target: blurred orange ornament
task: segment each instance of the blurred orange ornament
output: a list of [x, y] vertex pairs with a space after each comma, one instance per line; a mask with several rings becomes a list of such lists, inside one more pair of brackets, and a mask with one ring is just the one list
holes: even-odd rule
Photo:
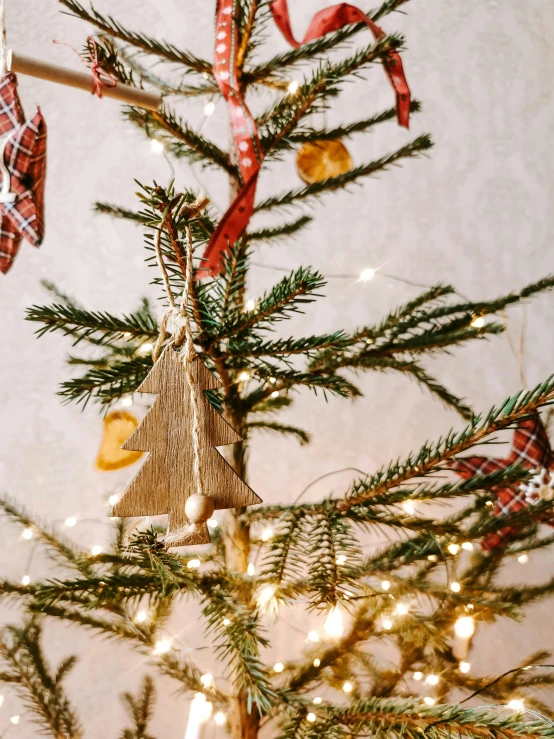
[[342, 142], [338, 139], [327, 141], [318, 141], [304, 144], [298, 152], [296, 163], [299, 176], [306, 184], [313, 184], [345, 173], [351, 170], [353, 166], [353, 161], [348, 151]]
[[120, 469], [130, 465], [142, 457], [143, 452], [137, 451], [127, 451], [120, 448], [123, 443], [137, 427], [139, 422], [135, 416], [126, 410], [116, 410], [108, 413], [104, 420], [104, 430], [96, 461], [96, 468], [103, 471], [110, 471]]

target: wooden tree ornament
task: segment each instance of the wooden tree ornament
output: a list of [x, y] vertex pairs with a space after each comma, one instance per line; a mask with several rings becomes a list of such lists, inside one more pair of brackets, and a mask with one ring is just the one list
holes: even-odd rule
[[216, 448], [241, 441], [240, 437], [209, 402], [203, 391], [217, 388], [221, 385], [197, 356], [187, 359], [171, 344], [164, 351], [137, 391], [159, 395], [149, 412], [121, 448], [130, 451], [149, 451], [150, 455], [111, 512], [113, 516], [124, 517], [169, 514], [166, 542], [168, 546], [178, 546], [209, 543], [210, 539], [206, 523], [192, 524], [185, 512], [185, 503], [190, 496], [197, 496], [197, 483], [194, 468], [194, 444], [191, 420], [191, 395], [186, 376], [187, 371], [186, 362], [190, 363], [189, 369], [199, 397], [198, 407], [200, 466], [203, 494], [211, 498], [215, 509], [248, 506], [262, 501], [235, 472]]

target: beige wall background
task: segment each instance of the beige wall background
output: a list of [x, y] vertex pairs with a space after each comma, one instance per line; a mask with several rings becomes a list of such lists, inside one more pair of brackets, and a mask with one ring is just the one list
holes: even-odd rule
[[[553, 195], [551, 139], [554, 132], [552, 86], [554, 6], [546, 0], [467, 0], [463, 1], [421, 0], [409, 4], [409, 14], [387, 17], [384, 27], [407, 33], [405, 64], [414, 96], [424, 104], [409, 133], [391, 125], [347, 143], [356, 164], [366, 162], [422, 132], [431, 132], [437, 145], [429, 158], [414, 161], [313, 206], [314, 224], [294, 241], [258, 250], [256, 263], [287, 268], [309, 263], [330, 277], [325, 300], [308, 309], [307, 316], [283, 328], [300, 332], [349, 328], [379, 319], [386, 311], [418, 293], [413, 287], [380, 276], [369, 283], [331, 277], [369, 267], [422, 283], [453, 282], [464, 296], [489, 298], [552, 272]], [[25, 307], [47, 300], [39, 280], [50, 279], [89, 307], [120, 313], [134, 308], [143, 294], [153, 295], [138, 228], [91, 213], [96, 198], [133, 207], [134, 180], [167, 182], [172, 172], [163, 157], [150, 153], [150, 142], [123, 120], [117, 105], [47, 83], [21, 78], [21, 97], [28, 115], [40, 103], [49, 127], [46, 240], [39, 251], [24, 243], [12, 271], [0, 280], [3, 356], [0, 371], [0, 488], [48, 520], [80, 519], [70, 534], [87, 546], [108, 541], [109, 531], [104, 519], [106, 497], [132, 476], [133, 470], [101, 474], [92, 467], [103, 425], [96, 409], [62, 405], [56, 395], [57, 383], [68, 375], [63, 360], [70, 347], [59, 335], [34, 340], [32, 326], [23, 320]], [[254, 443], [251, 455], [251, 484], [267, 502], [293, 500], [317, 475], [351, 466], [370, 471], [462, 422], [402, 377], [372, 374], [360, 379], [365, 396], [356, 403], [301, 394], [286, 418], [314, 433], [311, 446], [300, 449], [294, 442], [264, 437]], [[524, 339], [524, 351], [512, 350], [506, 336], [427, 362], [428, 368], [477, 409], [484, 409], [525, 385], [532, 386], [553, 372], [554, 298], [551, 294], [509, 313], [509, 330], [514, 348]], [[145, 669], [144, 658], [119, 645], [91, 639], [72, 626], [53, 625], [46, 650], [55, 658], [75, 651], [82, 656], [69, 685], [90, 737], [115, 736], [124, 719], [117, 694], [136, 688]], [[200, 1], [97, 0], [97, 8], [122, 20], [128, 26], [209, 57], [212, 51], [214, 2]], [[61, 12], [55, 0], [7, 0], [8, 40], [15, 50], [71, 66], [80, 64], [69, 49], [51, 44], [54, 38], [81, 47], [87, 26]], [[534, 649], [554, 646], [550, 602], [534, 607], [523, 627], [509, 622], [479, 632], [471, 657], [475, 669], [497, 674]], [[380, 68], [367, 73], [367, 82], [348, 84], [328, 123], [357, 119], [391, 105], [391, 91]], [[0, 557], [2, 576], [38, 578], [46, 572], [39, 554], [29, 563], [31, 547], [12, 526], [1, 524]], [[166, 738], [183, 736], [188, 705], [171, 682], [159, 680], [160, 698], [153, 734]], [[203, 186], [221, 208], [226, 204], [226, 182], [182, 162], [174, 167], [178, 186]], [[299, 184], [292, 157], [267, 168], [258, 190], [261, 197]], [[510, 581], [541, 580], [554, 568], [552, 552], [508, 569]], [[9, 729], [9, 738], [39, 736], [15, 695], [7, 692], [0, 714], [0, 728], [13, 714], [22, 712], [22, 723]], [[314, 12], [329, 4], [318, 0], [290, 2], [294, 28], [301, 34]], [[302, 643], [302, 634], [291, 628], [286, 621], [276, 629], [271, 659], [287, 659], [284, 643]], [[180, 649], [192, 650], [199, 643], [199, 623], [183, 617], [174, 627]], [[219, 141], [226, 141], [226, 113], [221, 103], [202, 130]], [[261, 267], [253, 270], [250, 292], [253, 299], [281, 275]], [[350, 479], [346, 472], [314, 487], [306, 498], [342, 491]], [[193, 126], [203, 123], [203, 104], [186, 102], [181, 111]], [[285, 48], [283, 40], [271, 31], [264, 56]], [[222, 671], [200, 652], [200, 664], [218, 676]], [[4, 615], [13, 620], [18, 614], [11, 607]], [[300, 631], [315, 627], [306, 619]]]

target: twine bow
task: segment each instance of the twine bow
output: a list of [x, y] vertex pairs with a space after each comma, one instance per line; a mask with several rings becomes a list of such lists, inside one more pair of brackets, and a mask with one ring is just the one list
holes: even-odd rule
[[91, 71], [93, 80], [92, 95], [96, 95], [100, 98], [103, 98], [102, 89], [104, 87], [112, 88], [116, 87], [118, 83], [115, 76], [101, 67], [101, 63], [98, 54], [98, 45], [94, 36], [88, 36], [86, 40], [90, 55], [90, 60], [88, 60], [73, 47], [70, 44], [54, 40], [54, 44], [62, 45], [70, 48]]

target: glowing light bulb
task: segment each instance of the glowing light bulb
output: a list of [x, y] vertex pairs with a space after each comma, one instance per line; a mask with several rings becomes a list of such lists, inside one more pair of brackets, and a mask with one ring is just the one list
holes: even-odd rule
[[117, 494], [113, 494], [109, 496], [108, 500], [108, 504], [112, 506], [116, 504], [119, 500], [119, 496]]
[[456, 636], [467, 639], [471, 638], [475, 632], [475, 622], [472, 616], [460, 616], [456, 621], [454, 625], [454, 629]]
[[455, 555], [459, 553], [460, 549], [460, 545], [456, 543], [450, 543], [447, 548], [449, 552], [453, 555]]
[[408, 614], [409, 610], [409, 606], [407, 604], [403, 603], [398, 603], [396, 607], [396, 613], [399, 615], [404, 615]]
[[388, 591], [390, 588], [391, 583], [387, 580], [383, 580], [381, 583], [381, 587], [383, 591]]
[[462, 543], [462, 549], [466, 550], [467, 551], [472, 551], [474, 550], [474, 546], [472, 542], [468, 541]]
[[223, 625], [225, 626], [229, 626], [231, 624], [231, 620], [227, 618], [224, 618], [223, 621]]
[[253, 563], [249, 563], [247, 567], [247, 574], [252, 577], [253, 576], [255, 575], [255, 567]]
[[471, 322], [471, 326], [475, 327], [476, 328], [480, 328], [484, 327], [485, 323], [485, 319], [481, 316], [476, 316]]
[[155, 153], [158, 154], [163, 152], [165, 148], [163, 143], [160, 141], [156, 139], [152, 139], [151, 144], [151, 148], [150, 146], [151, 153]]
[[307, 636], [307, 640], [313, 643], [318, 643], [320, 640], [320, 636], [318, 631], [310, 631]]
[[508, 707], [516, 711], [520, 711], [524, 709], [524, 700], [522, 699], [513, 699], [508, 702]]
[[19, 715], [15, 715], [10, 718], [10, 722], [14, 725], [15, 725], [19, 724], [20, 718], [20, 716]]
[[277, 380], [275, 377], [271, 377], [270, 376], [269, 381], [271, 384], [276, 384]]
[[410, 515], [414, 515], [415, 513], [415, 508], [412, 502], [410, 501], [403, 501], [402, 506], [405, 512]]
[[381, 623], [383, 628], [383, 629], [387, 630], [391, 629], [393, 625], [393, 621], [389, 618], [384, 618]]
[[28, 540], [30, 540], [33, 536], [33, 531], [31, 527], [28, 527], [23, 530], [21, 535], [23, 539]]
[[275, 398], [279, 397], [279, 394], [281, 394], [277, 391], [273, 391], [270, 397]]
[[94, 545], [91, 549], [91, 555], [93, 556], [97, 556], [101, 554], [103, 550], [101, 545]]
[[321, 662], [322, 661], [318, 658], [315, 658], [313, 661], [313, 666], [317, 668], [320, 666]]
[[127, 396], [123, 398], [122, 397], [121, 404], [123, 407], [129, 407], [133, 405], [133, 399], [131, 396]]
[[528, 563], [529, 559], [529, 555], [525, 553], [524, 553], [517, 557], [519, 563], [524, 564]]
[[461, 584], [455, 581], [450, 583], [450, 590], [453, 592], [457, 593], [461, 591]]
[[250, 299], [248, 300], [247, 300], [245, 305], [245, 309], [250, 312], [254, 310], [256, 306], [255, 300]]
[[293, 80], [289, 83], [288, 87], [288, 91], [290, 94], [294, 94], [298, 91], [299, 87], [300, 86], [298, 81], [297, 80]]
[[307, 714], [307, 721], [312, 723], [316, 721], [316, 714], [315, 714], [312, 712], [311, 712]]
[[353, 689], [353, 686], [351, 682], [347, 681], [345, 683], [344, 681], [342, 688], [343, 692], [347, 693], [351, 693]]
[[199, 692], [195, 694], [190, 706], [189, 721], [189, 726], [193, 726], [196, 731], [193, 735], [197, 736], [200, 732], [198, 724], [206, 723], [212, 714], [213, 706], [211, 702], [207, 700], [205, 695]]
[[22, 585], [26, 586], [30, 584], [31, 579], [29, 575], [24, 575], [21, 581]]
[[259, 609], [264, 612], [269, 612], [277, 615], [279, 607], [278, 601], [275, 597], [275, 593], [277, 588], [273, 583], [272, 585], [266, 585], [261, 589], [256, 597], [256, 601]]
[[214, 715], [214, 722], [219, 726], [221, 726], [225, 724], [227, 719], [226, 720], [226, 716], [222, 711], [218, 712]]
[[425, 678], [425, 682], [429, 684], [434, 686], [438, 684], [440, 679], [439, 676], [438, 676], [434, 674], [430, 674]]
[[361, 271], [360, 276], [360, 280], [364, 281], [368, 281], [374, 278], [375, 274], [375, 270], [371, 268], [365, 268]]
[[485, 505], [488, 507], [492, 507], [493, 506], [493, 502], [489, 500], [488, 502], [487, 500]]
[[421, 671], [417, 671], [413, 673], [413, 679], [416, 681], [421, 681], [423, 678], [423, 674]]
[[469, 672], [471, 667], [470, 663], [465, 661], [461, 661], [459, 664], [459, 668], [460, 672], [464, 673], [464, 674]]
[[342, 610], [335, 606], [329, 610], [329, 611], [325, 619], [323, 628], [326, 634], [331, 638], [340, 638], [344, 632], [344, 626]]
[[435, 699], [429, 696], [425, 696], [423, 700], [426, 705], [431, 706], [435, 705], [436, 701]]
[[313, 699], [313, 703], [317, 705], [321, 704], [323, 699], [322, 698], [318, 696]]
[[342, 554], [336, 556], [336, 564], [340, 566], [345, 564], [347, 559], [346, 555]]
[[71, 516], [67, 518], [66, 518], [64, 522], [65, 526], [68, 527], [73, 527], [77, 524], [77, 520], [75, 516]]
[[280, 662], [277, 662], [273, 667], [273, 671], [277, 673], [279, 673], [283, 672], [284, 668], [284, 664]]
[[266, 542], [273, 538], [274, 534], [274, 530], [272, 528], [268, 527], [262, 531], [261, 537], [262, 541]]
[[438, 560], [438, 559], [437, 555], [433, 554], [429, 555], [428, 555], [427, 559], [432, 562], [437, 562]]
[[154, 649], [152, 654], [159, 655], [169, 652], [171, 648], [171, 641], [167, 639], [156, 640]]
[[238, 375], [238, 379], [243, 382], [247, 382], [250, 377], [250, 373], [248, 371], [244, 370]]
[[214, 103], [210, 101], [205, 105], [204, 109], [204, 113], [207, 117], [208, 116], [212, 115], [215, 109], [215, 105]]
[[142, 611], [138, 611], [136, 615], [135, 620], [137, 623], [142, 623], [146, 622], [148, 618], [148, 614], [147, 611], [141, 610]]
[[200, 680], [204, 688], [208, 689], [212, 689], [214, 686], [214, 679], [212, 674], [211, 673], [208, 673], [201, 675]]
[[218, 523], [217, 519], [213, 518], [209, 518], [211, 519], [208, 519], [207, 524], [210, 529], [214, 529], [218, 527]]
[[153, 344], [149, 342], [145, 342], [138, 348], [137, 352], [144, 356], [150, 354], [151, 354], [153, 348]]
[[190, 560], [189, 560], [187, 564], [187, 568], [192, 569], [197, 569], [201, 566], [201, 562], [199, 558], [194, 558]]

